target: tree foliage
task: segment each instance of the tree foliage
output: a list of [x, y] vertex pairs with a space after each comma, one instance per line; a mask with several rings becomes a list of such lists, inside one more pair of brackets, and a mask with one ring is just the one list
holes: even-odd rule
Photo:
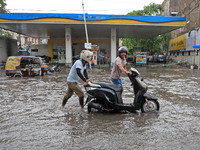
[[[6, 0], [0, 0], [0, 13], [6, 13], [9, 11], [6, 9], [7, 3], [6, 5]], [[2, 35], [9, 38], [13, 38], [13, 35], [11, 33], [0, 28], [0, 35]]]
[[[156, 37], [147, 39], [127, 38], [123, 38], [122, 41], [123, 41], [123, 45], [126, 45], [129, 49], [129, 54], [132, 55], [133, 53], [133, 47], [136, 46], [142, 46], [142, 47], [144, 51], [148, 51], [151, 54], [162, 52], [167, 52], [168, 50], [168, 41], [169, 33], [165, 33], [165, 34], [160, 35]], [[163, 9], [162, 5], [157, 4], [153, 3], [150, 3], [149, 6], [145, 6], [143, 10], [133, 11], [127, 14], [129, 15], [133, 15], [144, 16], [148, 15], [149, 16], [158, 16], [162, 10]]]
[[144, 6], [144, 9], [143, 10], [139, 10], [135, 11], [135, 10], [131, 12], [128, 13], [128, 15], [138, 15], [143, 16], [147, 15], [152, 16], [156, 16], [160, 15], [160, 13], [163, 9], [162, 5], [153, 3], [150, 3], [149, 6]]
[[4, 13], [8, 12], [5, 7], [6, 7], [7, 3], [6, 5], [6, 0], [0, 0], [0, 13]]

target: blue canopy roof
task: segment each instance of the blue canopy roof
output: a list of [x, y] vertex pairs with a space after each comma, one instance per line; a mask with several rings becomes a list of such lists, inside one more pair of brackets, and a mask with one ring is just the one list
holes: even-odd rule
[[[136, 20], [145, 22], [158, 23], [170, 22], [175, 21], [186, 21], [186, 18], [184, 17], [180, 17], [162, 16], [142, 16], [124, 15], [111, 15], [93, 14], [86, 14], [86, 20], [89, 21], [97, 21], [113, 19], [123, 19]], [[50, 13], [0, 13], [0, 17], [1, 19], [16, 20], [29, 20], [33, 19], [50, 18], [64, 18], [77, 20], [84, 21], [83, 14], [68, 14]]]
[[194, 48], [200, 48], [200, 45], [196, 45], [194, 46], [192, 47]]
[[[117, 33], [116, 34], [118, 38], [148, 38], [156, 36], [176, 29], [185, 26], [186, 17], [159, 16], [144, 16], [122, 15], [117, 15], [95, 14], [86, 14], [86, 19], [88, 27], [88, 34], [93, 38], [106, 38], [110, 37], [110, 32], [111, 28], [116, 28]], [[12, 31], [33, 37], [37, 37], [52, 38], [50, 37], [59, 38], [64, 38], [65, 36], [64, 32], [66, 27], [70, 27], [73, 37], [81, 38], [85, 37], [84, 22], [84, 18], [83, 14], [72, 14], [50, 13], [0, 13], [0, 27], [4, 29]]]

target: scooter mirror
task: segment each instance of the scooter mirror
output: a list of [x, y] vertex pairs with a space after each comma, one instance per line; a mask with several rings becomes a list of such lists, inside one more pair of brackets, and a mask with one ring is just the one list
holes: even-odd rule
[[140, 74], [135, 68], [131, 68], [130, 71], [132, 72], [133, 76], [139, 76]]

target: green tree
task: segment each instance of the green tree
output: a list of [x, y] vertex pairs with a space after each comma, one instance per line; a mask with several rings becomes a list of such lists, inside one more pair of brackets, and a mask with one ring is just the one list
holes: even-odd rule
[[[128, 38], [124, 38], [122, 39], [123, 43], [123, 45], [126, 45], [129, 49], [129, 53], [130, 55], [133, 54], [133, 47], [136, 46], [142, 46], [144, 51], [148, 51], [151, 54], [162, 52], [167, 52], [168, 48], [168, 41], [169, 33], [166, 33], [153, 38], [146, 39]], [[163, 8], [162, 5], [153, 3], [150, 3], [149, 6], [145, 6], [143, 10], [133, 11], [127, 14], [130, 15], [138, 15], [142, 16], [146, 15], [153, 16], [159, 16]]]
[[146, 15], [153, 16], [159, 16], [161, 11], [163, 10], [163, 6], [159, 4], [151, 3], [150, 2], [149, 6], [144, 6], [144, 9], [143, 10], [139, 10], [135, 11], [135, 10], [131, 12], [128, 13], [128, 15], [138, 15], [142, 16]]
[[[6, 13], [9, 11], [6, 9], [7, 3], [6, 5], [6, 0], [0, 0], [0, 13]], [[0, 28], [0, 35], [2, 35], [9, 38], [13, 38], [13, 35], [11, 33]]]
[[13, 36], [10, 32], [6, 31], [3, 33], [5, 37], [12, 38], [13, 38]]
[[0, 0], [0, 13], [4, 13], [8, 12], [5, 7], [6, 7], [7, 3], [6, 5], [6, 0]]

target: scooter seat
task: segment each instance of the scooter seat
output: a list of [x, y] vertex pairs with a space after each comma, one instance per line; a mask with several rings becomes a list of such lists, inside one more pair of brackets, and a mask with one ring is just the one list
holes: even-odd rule
[[122, 87], [119, 85], [113, 84], [99, 83], [94, 83], [99, 85], [103, 88], [106, 88], [111, 89], [117, 92], [121, 92], [122, 91]]

